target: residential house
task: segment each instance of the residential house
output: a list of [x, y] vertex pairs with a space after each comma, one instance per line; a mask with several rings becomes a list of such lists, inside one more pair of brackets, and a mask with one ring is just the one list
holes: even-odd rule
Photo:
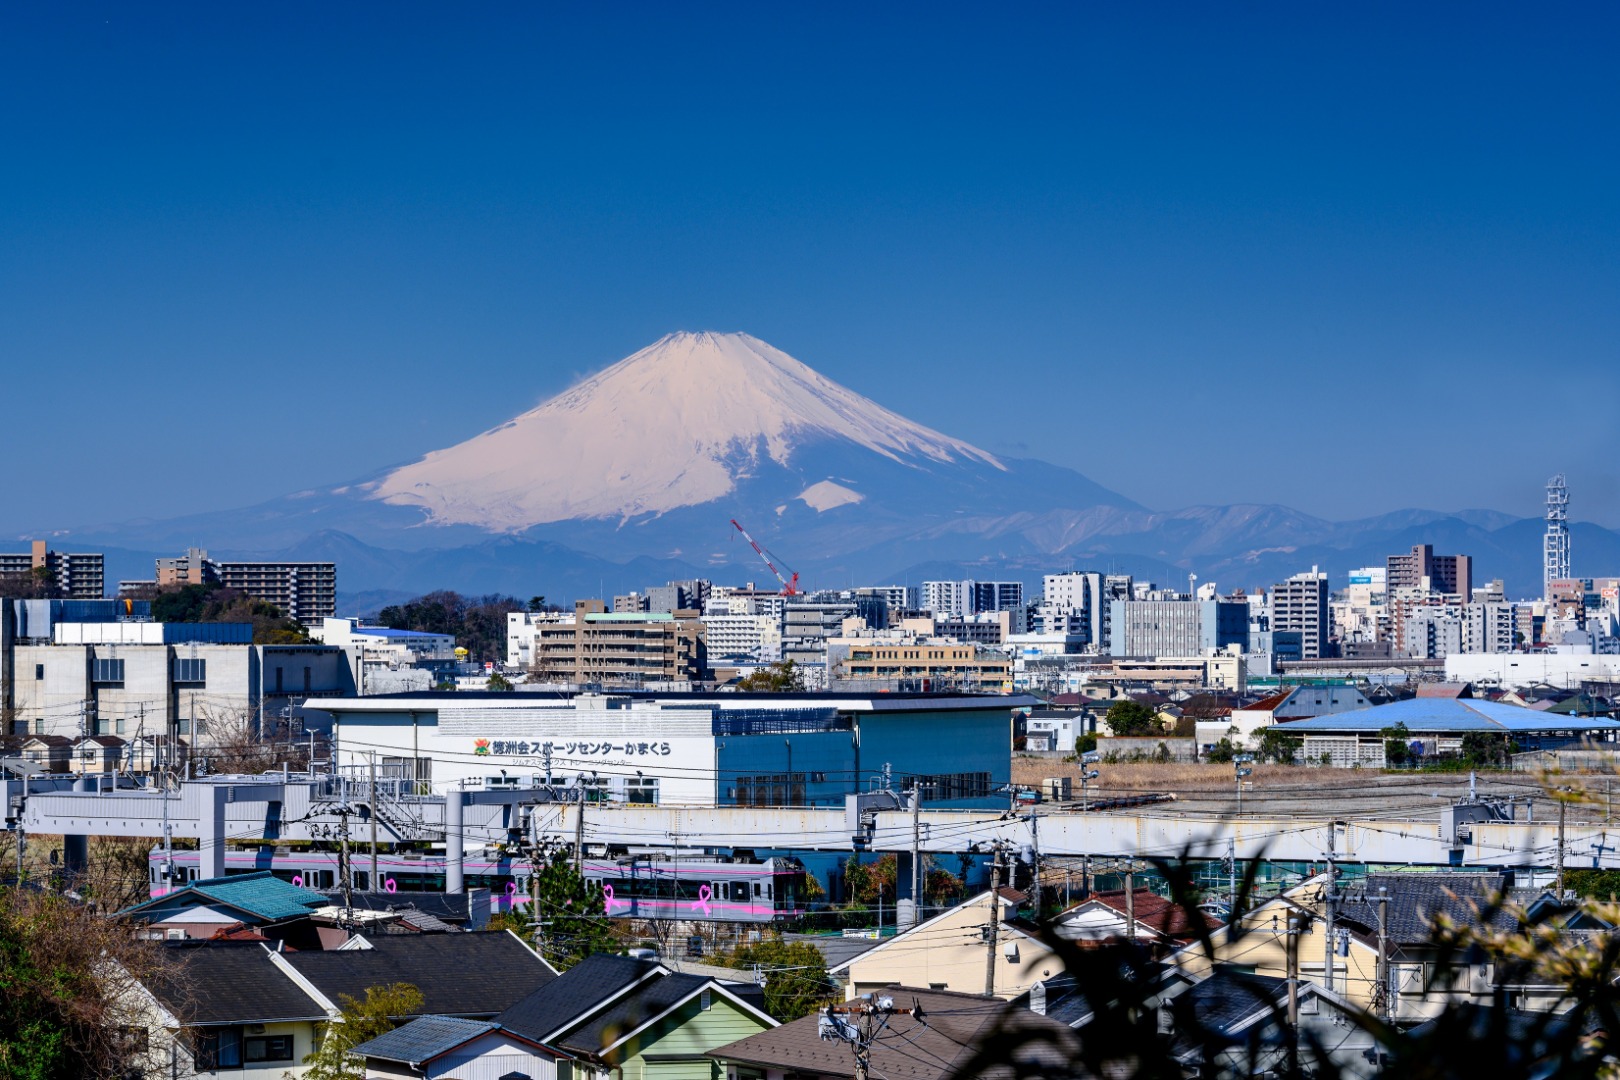
[[189, 742], [181, 737], [162, 734], [144, 733], [129, 739], [125, 749], [124, 762], [128, 771], [136, 775], [148, 775], [160, 768], [167, 769], [172, 768], [183, 769], [189, 755]]
[[[1342, 887], [1343, 895], [1336, 908], [1333, 990], [1359, 1009], [1385, 1008], [1397, 1022], [1419, 1022], [1461, 1003], [1487, 1004], [1504, 991], [1519, 1008], [1549, 1009], [1563, 997], [1558, 986], [1525, 981], [1520, 972], [1499, 971], [1489, 957], [1476, 953], [1450, 954], [1432, 943], [1437, 920], [1446, 919], [1455, 926], [1509, 934], [1522, 928], [1517, 915], [1498, 902], [1509, 893], [1510, 877], [1501, 873], [1435, 871], [1374, 874]], [[1325, 986], [1323, 875], [1243, 914], [1240, 935], [1224, 927], [1211, 934], [1215, 962], [1274, 977], [1288, 976], [1287, 943], [1291, 924], [1296, 931], [1299, 977]], [[1171, 961], [1194, 977], [1209, 973], [1213, 966], [1201, 946], [1192, 945], [1173, 954]], [[1608, 932], [1571, 915], [1566, 925], [1552, 918], [1545, 923], [1569, 934]], [[1380, 946], [1385, 960], [1386, 993], [1380, 998]], [[1379, 907], [1384, 907], [1385, 933], [1379, 941]], [[1557, 903], [1552, 897], [1532, 898], [1533, 904]]]
[[1059, 915], [1053, 920], [1052, 929], [1057, 936], [1066, 940], [1093, 944], [1130, 938], [1151, 949], [1168, 950], [1199, 940], [1200, 932], [1211, 933], [1222, 925], [1218, 919], [1201, 911], [1188, 912], [1186, 908], [1145, 888], [1138, 888], [1127, 894], [1123, 889], [1097, 892]]
[[126, 1027], [138, 1044], [148, 1048], [147, 1076], [184, 1077], [228, 1071], [234, 1080], [281, 1080], [284, 1073], [301, 1074], [300, 1061], [315, 1049], [318, 1025], [332, 1019], [337, 1010], [277, 965], [274, 953], [260, 942], [183, 942], [167, 946], [173, 966], [159, 968], [165, 975], [142, 988], [143, 1008]]
[[[1202, 1075], [1212, 1065], [1215, 1076], [1266, 1076], [1285, 1071], [1293, 1044], [1306, 1075], [1370, 1076], [1378, 1042], [1370, 1032], [1354, 1022], [1362, 1011], [1348, 1000], [1313, 983], [1297, 981], [1294, 988], [1293, 1021], [1290, 1025], [1289, 980], [1221, 967], [1180, 993], [1161, 1009], [1161, 1025], [1172, 1034], [1171, 1053], [1192, 1076]], [[1315, 1059], [1317, 1046], [1332, 1065]]]
[[496, 1022], [427, 1015], [409, 1022], [377, 1038], [360, 1044], [353, 1052], [364, 1060], [364, 1075], [370, 1080], [404, 1080], [416, 1077], [430, 1077], [436, 1080], [482, 1080], [497, 1077], [501, 1080], [555, 1080], [559, 1075], [558, 1064], [565, 1056], [506, 1029]]
[[765, 1012], [759, 988], [721, 981], [709, 976], [673, 972], [656, 961], [599, 954], [587, 958], [495, 1018], [504, 1031], [569, 1055], [572, 1072], [600, 1080], [629, 1076], [642, 1080], [710, 1080], [715, 1067], [706, 1055], [715, 1048], [774, 1028], [778, 1023]]
[[332, 902], [326, 895], [276, 878], [269, 870], [193, 881], [124, 910], [120, 915], [144, 927], [143, 936], [169, 941], [211, 939], [220, 931], [246, 925], [275, 940], [290, 940], [297, 946], [320, 948], [319, 940], [306, 925], [313, 911]]
[[363, 935], [342, 950], [286, 952], [280, 955], [291, 975], [305, 981], [325, 999], [341, 1004], [345, 997], [362, 1000], [368, 987], [401, 981], [416, 986], [425, 998], [419, 1015], [441, 1015], [490, 1020], [556, 978], [556, 970], [510, 931], [453, 934]]
[[74, 740], [64, 735], [41, 734], [29, 737], [21, 744], [20, 753], [25, 760], [47, 772], [56, 773], [66, 773], [70, 771], [70, 761], [72, 757]]
[[[963, 1074], [979, 1077], [1033, 1076], [1072, 1073], [1079, 1048], [1077, 1034], [1062, 1023], [992, 997], [901, 987], [895, 987], [871, 1003], [878, 1009], [888, 1000], [895, 1011], [886, 1018], [885, 1032], [892, 1036], [872, 1042], [867, 1075], [894, 1080], [946, 1080], [988, 1050], [1006, 1061], [1002, 1068], [974, 1068]], [[725, 1080], [850, 1080], [858, 1075], [853, 1044], [836, 1036], [839, 1021], [812, 1015], [716, 1048], [708, 1055], [722, 1064]]]
[[121, 771], [126, 744], [123, 738], [107, 735], [91, 735], [81, 737], [73, 742], [69, 763], [69, 771], [79, 775], [112, 775]]
[[[1197, 980], [1210, 975], [1219, 965], [1270, 977], [1285, 978], [1289, 975], [1288, 948], [1290, 930], [1294, 931], [1299, 977], [1325, 987], [1327, 966], [1323, 916], [1326, 875], [1319, 875], [1244, 912], [1235, 923], [1212, 930], [1210, 937], [1210, 954], [1200, 942], [1186, 946], [1173, 953], [1167, 961]], [[1353, 937], [1335, 951], [1332, 970], [1335, 991], [1359, 1009], [1372, 1009], [1378, 966], [1376, 949]]]
[[242, 1080], [283, 1080], [304, 1073], [303, 1058], [315, 1048], [320, 1026], [339, 1017], [349, 998], [363, 1001], [367, 988], [405, 982], [423, 993], [423, 1012], [486, 1022], [555, 977], [555, 971], [517, 937], [507, 932], [357, 938], [342, 952], [294, 952], [267, 943], [246, 941], [174, 942], [165, 946], [175, 964], [159, 967], [163, 974], [138, 987], [128, 1032], [148, 1051], [147, 1075], [175, 1078], [225, 1072]]
[[[846, 994], [850, 999], [889, 987], [906, 986], [961, 993], [983, 993], [987, 987], [987, 957], [992, 947], [990, 939], [992, 894], [986, 891], [921, 923], [829, 971], [846, 979]], [[1005, 888], [995, 896], [994, 910], [999, 921], [990, 974], [992, 996], [1009, 1000], [1027, 991], [1033, 983], [1055, 976], [1063, 967], [1050, 946], [1043, 942], [1034, 926], [1017, 918], [1017, 909], [1025, 895]]]

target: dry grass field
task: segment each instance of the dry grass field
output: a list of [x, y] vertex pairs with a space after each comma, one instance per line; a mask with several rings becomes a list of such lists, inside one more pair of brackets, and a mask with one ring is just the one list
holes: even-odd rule
[[[1418, 820], [1435, 818], [1444, 805], [1467, 794], [1470, 779], [1466, 773], [1404, 773], [1282, 765], [1254, 765], [1243, 794], [1243, 814], [1276, 817], [1332, 814], [1343, 817]], [[1097, 765], [1100, 775], [1088, 788], [1092, 800], [1155, 793], [1175, 795], [1174, 812], [1223, 816], [1237, 812], [1238, 800], [1232, 764], [1133, 763]], [[1536, 816], [1556, 813], [1544, 782], [1529, 773], [1480, 772], [1476, 783], [1479, 794], [1535, 800]], [[1079, 764], [1053, 759], [1014, 757], [1013, 778], [1016, 784], [1036, 787], [1047, 777], [1070, 777], [1074, 800], [1080, 800]], [[1610, 815], [1608, 778], [1596, 778], [1586, 786], [1591, 795], [1579, 816], [1587, 820], [1601, 820]]]

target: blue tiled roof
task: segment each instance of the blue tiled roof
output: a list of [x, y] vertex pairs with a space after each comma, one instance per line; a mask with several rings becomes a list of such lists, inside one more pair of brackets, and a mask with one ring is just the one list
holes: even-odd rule
[[1620, 722], [1606, 718], [1553, 715], [1522, 707], [1474, 699], [1415, 698], [1347, 712], [1287, 723], [1283, 729], [1290, 734], [1375, 733], [1402, 723], [1413, 733], [1452, 733], [1485, 732], [1515, 734], [1532, 734], [1558, 732], [1599, 733], [1620, 731]]
[[437, 1015], [420, 1017], [376, 1038], [354, 1047], [352, 1052], [361, 1057], [414, 1064], [426, 1062], [475, 1038], [499, 1029], [500, 1025], [490, 1021], [478, 1021]]
[[199, 880], [165, 895], [128, 908], [129, 913], [173, 904], [176, 899], [192, 895], [201, 900], [227, 905], [267, 921], [276, 921], [308, 914], [312, 909], [328, 905], [332, 901], [322, 894], [281, 880], [267, 870], [251, 873]]

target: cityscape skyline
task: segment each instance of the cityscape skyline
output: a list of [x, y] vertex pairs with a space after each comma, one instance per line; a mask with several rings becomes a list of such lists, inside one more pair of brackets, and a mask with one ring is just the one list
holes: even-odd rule
[[[0, 334], [21, 398], [40, 397], [71, 371], [80, 408], [120, 421], [86, 425], [16, 480], [0, 522], [9, 533], [223, 508], [209, 494], [226, 486], [272, 496], [364, 475], [483, 430], [673, 329], [745, 330], [810, 358], [833, 379], [995, 454], [1053, 461], [1156, 508], [1253, 500], [1341, 521], [1403, 508], [1492, 509], [1534, 518], [1547, 475], [1570, 476], [1574, 520], [1620, 525], [1611, 427], [1550, 417], [1529, 440], [1472, 440], [1464, 454], [1448, 426], [1414, 422], [1413, 407], [1480, 419], [1563, 391], [1601, 402], [1615, 391], [1614, 150], [1595, 137], [1616, 96], [1597, 49], [1613, 13], [1583, 12], [1584, 34], [1505, 12], [1400, 12], [1400, 34], [1289, 10], [1286, 20], [1182, 10], [1172, 19], [1052, 10], [987, 24], [958, 9], [808, 17], [788, 29], [732, 9], [613, 22], [601, 13], [492, 12], [446, 25], [424, 14], [381, 28], [362, 12], [323, 13], [295, 29], [240, 12], [103, 10], [14, 13], [3, 75], [21, 107], [0, 124], [31, 167], [0, 177], [9, 250]], [[1178, 432], [1216, 415], [1262, 435], [1269, 414], [1302, 396], [1327, 415], [1315, 453], [1266, 454], [1267, 468], [1204, 469]], [[188, 484], [146, 485], [122, 444], [142, 416], [164, 417], [185, 385], [207, 385], [218, 409], [264, 417], [262, 433], [227, 424], [202, 455], [180, 424], [141, 425], [146, 451], [187, 461]], [[1157, 435], [1121, 448], [1072, 436], [1041, 403], [1067, 387], [1083, 421], [1145, 422]], [[18, 411], [12, 431], [27, 446], [51, 441], [48, 412]], [[986, 376], [1003, 392], [1003, 408], [982, 407]]]

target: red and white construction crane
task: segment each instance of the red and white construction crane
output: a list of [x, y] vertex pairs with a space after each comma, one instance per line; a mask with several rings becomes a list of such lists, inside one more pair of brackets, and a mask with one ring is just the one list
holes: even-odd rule
[[798, 585], [799, 575], [788, 567], [791, 579], [784, 577], [770, 553], [758, 543], [735, 518], [729, 521], [762, 559], [782, 586], [782, 594], [785, 598], [799, 595]]

